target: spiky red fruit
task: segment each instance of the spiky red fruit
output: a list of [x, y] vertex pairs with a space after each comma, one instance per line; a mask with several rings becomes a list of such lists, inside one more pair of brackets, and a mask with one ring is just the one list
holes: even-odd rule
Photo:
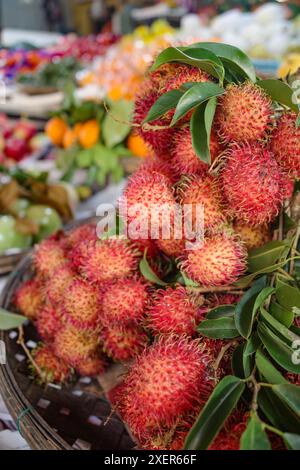
[[[209, 165], [201, 160], [199, 156], [196, 154], [192, 144], [191, 133], [189, 127], [178, 130], [174, 136], [174, 147], [172, 153], [172, 158], [171, 162], [174, 169], [178, 176], [185, 175], [197, 175], [204, 176], [207, 172], [209, 168]], [[211, 135], [210, 148], [212, 162], [220, 155], [223, 149], [214, 131]]]
[[171, 427], [175, 425], [181, 417], [196, 410], [200, 403], [205, 402], [210, 393], [213, 386], [209, 371], [211, 360], [210, 355], [203, 352], [198, 340], [189, 341], [185, 338], [177, 339], [169, 335], [168, 337], [162, 337], [149, 348], [145, 350], [132, 367], [125, 379], [124, 387], [122, 387], [118, 404], [118, 408], [124, 420], [139, 439], [143, 439], [166, 426]]
[[137, 272], [138, 265], [140, 256], [140, 252], [130, 243], [126, 240], [120, 239], [109, 239], [90, 242], [81, 246], [77, 253], [77, 257], [72, 258], [82, 276], [92, 283], [101, 283], [132, 276]]
[[55, 271], [66, 263], [66, 259], [64, 250], [61, 244], [56, 241], [51, 239], [47, 239], [39, 244], [36, 248], [33, 255], [33, 261], [37, 271], [40, 275], [46, 278], [51, 278]]
[[300, 128], [295, 125], [297, 117], [294, 112], [289, 112], [283, 114], [279, 120], [277, 126], [272, 135], [271, 145], [271, 149], [273, 152], [277, 161], [282, 168], [294, 177], [298, 179], [300, 178]]
[[107, 328], [103, 328], [101, 332], [100, 339], [103, 346], [103, 350], [107, 356], [118, 362], [125, 362], [139, 355], [144, 349], [148, 343], [148, 338], [144, 331], [137, 327], [123, 327], [113, 325]]
[[169, 220], [173, 219], [176, 204], [172, 187], [168, 178], [158, 173], [136, 173], [130, 180], [120, 202], [123, 214], [127, 207], [127, 221], [136, 229], [138, 233], [145, 232], [144, 237], [154, 238], [151, 235], [151, 228], [157, 227], [157, 235], [155, 238], [162, 238], [162, 232], [165, 222], [162, 212], [170, 213]]
[[181, 88], [185, 83], [201, 83], [211, 81], [211, 77], [208, 74], [197, 67], [193, 67], [188, 65], [176, 64], [176, 66], [172, 69], [169, 75], [169, 80], [165, 79], [165, 87], [164, 92], [172, 90]]
[[262, 146], [245, 144], [241, 145], [235, 144], [231, 149], [229, 154], [227, 163], [222, 173], [223, 190], [228, 206], [228, 211], [231, 216], [250, 225], [261, 225], [269, 222], [274, 219], [278, 213], [284, 198], [282, 191], [282, 173], [271, 152]]
[[34, 350], [32, 355], [35, 363], [38, 367], [31, 366], [32, 370], [41, 382], [46, 383], [63, 383], [70, 379], [72, 372], [70, 368], [63, 360], [56, 356], [50, 346], [45, 345], [41, 345], [35, 350]]
[[99, 328], [101, 319], [101, 306], [99, 293], [97, 288], [82, 279], [77, 278], [71, 282], [66, 290], [61, 308], [65, 320], [74, 326], [82, 330], [95, 329]]
[[266, 243], [271, 240], [270, 228], [266, 225], [263, 225], [252, 227], [244, 223], [237, 222], [233, 226], [235, 231], [244, 243], [247, 249], [250, 250], [254, 248], [258, 248]]
[[68, 233], [64, 241], [64, 245], [65, 245], [67, 249], [73, 249], [77, 247], [84, 239], [85, 242], [89, 241], [93, 241], [97, 240], [96, 225], [91, 223], [92, 224], [86, 224], [82, 225]]
[[43, 340], [48, 342], [53, 340], [58, 330], [61, 328], [62, 324], [61, 318], [57, 311], [51, 305], [47, 305], [39, 312], [36, 324], [37, 329], [40, 336]]
[[144, 172], [151, 173], [155, 172], [163, 175], [166, 177], [173, 183], [176, 181], [176, 177], [173, 168], [168, 161], [166, 161], [158, 157], [150, 157], [145, 160], [143, 164], [139, 167], [138, 172]]
[[94, 332], [86, 331], [81, 331], [70, 325], [64, 325], [56, 334], [54, 342], [54, 350], [56, 355], [74, 368], [96, 352], [98, 345], [98, 336]]
[[210, 444], [209, 450], [240, 450], [240, 440], [242, 435], [246, 429], [247, 426], [248, 414], [245, 414], [241, 416], [239, 412], [234, 414], [228, 419], [223, 428], [220, 432], [216, 437], [211, 445]]
[[236, 281], [239, 277], [246, 269], [246, 261], [247, 253], [245, 248], [241, 242], [234, 237], [228, 235], [224, 233], [206, 239], [202, 247], [198, 249], [191, 250], [186, 253], [183, 261], [181, 267], [188, 277], [194, 281], [204, 286], [216, 286], [229, 285]]
[[79, 375], [87, 377], [93, 377], [102, 374], [105, 370], [107, 365], [105, 359], [99, 355], [95, 354], [86, 358], [86, 359], [77, 365], [76, 370]]
[[15, 295], [14, 302], [17, 309], [24, 315], [31, 320], [36, 320], [42, 307], [43, 307], [44, 301], [43, 285], [40, 281], [36, 279], [32, 279], [25, 282], [19, 287]]
[[228, 142], [233, 142], [256, 141], [264, 138], [269, 129], [272, 112], [272, 101], [262, 89], [253, 83], [247, 82], [240, 85], [231, 84], [227, 88], [225, 94], [221, 96], [217, 109], [215, 121], [217, 129], [219, 127], [220, 135]]
[[192, 217], [193, 227], [195, 230], [196, 226], [197, 206], [203, 206], [204, 215], [204, 230], [207, 232], [212, 232], [219, 228], [225, 221], [224, 213], [222, 205], [222, 197], [221, 190], [216, 179], [209, 175], [208, 175], [203, 178], [192, 176], [184, 178], [178, 189], [178, 193], [182, 206], [186, 205], [185, 214], [191, 213]]
[[118, 281], [113, 281], [104, 287], [101, 298], [102, 310], [101, 320], [104, 326], [117, 325], [123, 325], [125, 326], [137, 324], [142, 320], [149, 296], [147, 284], [138, 278], [136, 279], [122, 279]]
[[163, 239], [157, 240], [156, 244], [161, 251], [167, 255], [167, 256], [176, 258], [180, 256], [183, 252], [185, 249], [186, 243], [184, 239], [177, 239], [173, 237], [175, 236], [171, 234], [171, 235], [170, 239]]
[[71, 264], [64, 264], [64, 265], [55, 270], [51, 279], [47, 282], [46, 289], [46, 295], [52, 305], [56, 306], [60, 305], [64, 298], [66, 289], [67, 289], [73, 280], [77, 276], [72, 267]]
[[195, 333], [196, 321], [198, 314], [198, 308], [202, 298], [198, 298], [194, 295], [191, 295], [183, 286], [179, 286], [174, 289], [170, 287], [165, 290], [160, 290], [155, 293], [153, 302], [148, 310], [148, 319], [147, 323], [150, 329], [157, 335], [161, 334], [165, 335], [170, 334], [193, 336]]

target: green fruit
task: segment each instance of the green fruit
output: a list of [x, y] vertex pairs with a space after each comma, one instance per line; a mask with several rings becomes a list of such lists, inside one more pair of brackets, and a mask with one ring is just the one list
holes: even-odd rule
[[39, 226], [39, 231], [34, 240], [38, 242], [54, 233], [62, 227], [62, 222], [60, 217], [57, 212], [53, 209], [49, 207], [42, 205], [33, 205], [29, 207], [26, 213], [26, 218], [35, 223]]
[[30, 202], [28, 200], [23, 198], [18, 198], [10, 207], [10, 209], [14, 212], [12, 213], [18, 214], [19, 217], [24, 217], [26, 213], [26, 211], [29, 207], [30, 206]]
[[0, 216], [0, 254], [10, 249], [16, 248], [19, 249], [25, 249], [30, 247], [32, 243], [32, 238], [30, 235], [26, 235], [21, 233], [16, 230], [16, 222], [13, 216]]

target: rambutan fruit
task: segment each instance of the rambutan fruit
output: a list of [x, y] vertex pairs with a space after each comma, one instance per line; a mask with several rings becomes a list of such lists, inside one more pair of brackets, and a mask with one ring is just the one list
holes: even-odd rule
[[102, 374], [105, 370], [107, 365], [105, 359], [98, 354], [94, 354], [94, 355], [88, 357], [81, 362], [76, 366], [76, 371], [79, 375], [87, 377], [93, 377]]
[[221, 137], [228, 142], [242, 142], [246, 141], [251, 142], [262, 139], [266, 136], [268, 129], [269, 131], [272, 112], [272, 102], [268, 95], [258, 86], [250, 82], [246, 82], [240, 85], [230, 84], [227, 88], [225, 94], [220, 97], [215, 118], [215, 124], [219, 131]]
[[208, 74], [197, 67], [194, 67], [187, 65], [180, 64], [180, 65], [177, 64], [176, 68], [173, 69], [173, 73], [169, 74], [169, 80], [165, 79], [165, 83], [164, 92], [176, 89], [180, 89], [185, 83], [200, 83], [207, 82], [211, 81], [211, 77]]
[[76, 276], [76, 274], [73, 269], [71, 264], [67, 264], [67, 263], [55, 270], [52, 277], [48, 281], [46, 287], [46, 294], [47, 298], [54, 307], [60, 305], [64, 298], [65, 292], [68, 287]]
[[231, 147], [226, 165], [223, 170], [221, 177], [229, 215], [252, 226], [265, 224], [273, 220], [276, 216], [284, 199], [282, 192], [282, 183], [283, 175], [272, 153], [267, 149], [256, 144], [244, 144], [240, 145], [236, 144]]
[[85, 242], [90, 241], [95, 241], [97, 240], [96, 225], [92, 223], [88, 224], [84, 224], [76, 228], [69, 233], [67, 235], [64, 241], [64, 245], [65, 245], [67, 249], [72, 249], [76, 248], [84, 239]]
[[153, 157], [146, 158], [142, 165], [139, 167], [138, 172], [142, 172], [153, 173], [153, 172], [161, 174], [168, 178], [172, 183], [175, 183], [176, 179], [176, 175], [173, 168], [173, 164], [172, 167], [169, 162], [162, 159], [158, 157], [155, 156]]
[[258, 226], [253, 227], [248, 225], [244, 223], [236, 222], [233, 226], [234, 230], [238, 235], [244, 243], [248, 250], [262, 246], [271, 240], [271, 236], [270, 229], [266, 224]]
[[123, 213], [126, 212], [128, 224], [133, 225], [137, 232], [146, 232], [144, 237], [152, 239], [153, 227], [157, 230], [157, 239], [162, 238], [162, 231], [166, 223], [172, 222], [174, 218], [174, 214], [176, 209], [176, 203], [172, 186], [169, 179], [163, 175], [158, 173], [144, 173], [136, 174], [131, 177], [123, 195], [120, 200], [120, 206]]
[[285, 200], [289, 200], [292, 198], [294, 191], [295, 186], [295, 182], [294, 178], [291, 177], [285, 173], [283, 173], [282, 184], [282, 188], [283, 199]]
[[57, 333], [54, 340], [54, 351], [57, 356], [73, 367], [77, 367], [77, 365], [81, 363], [94, 354], [97, 350], [99, 341], [96, 332], [84, 331], [78, 329], [71, 325], [67, 324], [62, 326], [62, 327]]
[[148, 239], [134, 239], [136, 240], [132, 240], [132, 241], [137, 248], [141, 253], [142, 254], [144, 254], [145, 250], [147, 250], [147, 258], [148, 256], [151, 260], [152, 259], [158, 256], [159, 252], [157, 245], [154, 240]]
[[36, 325], [38, 332], [43, 341], [49, 342], [53, 340], [58, 330], [61, 328], [62, 324], [61, 318], [58, 312], [50, 305], [46, 303], [45, 307], [40, 310], [37, 320]]
[[77, 278], [72, 281], [66, 289], [61, 309], [64, 319], [75, 327], [84, 330], [92, 329], [93, 330], [99, 328], [101, 320], [101, 306], [99, 292], [97, 288], [83, 279]]
[[240, 440], [247, 426], [248, 415], [247, 413], [242, 416], [241, 417], [239, 412], [236, 412], [227, 420], [223, 428], [216, 437], [210, 446], [208, 450], [240, 450]]
[[46, 278], [51, 278], [54, 272], [60, 267], [64, 265], [67, 261], [63, 247], [60, 243], [50, 239], [48, 239], [41, 242], [35, 249], [33, 256], [33, 262], [38, 273], [42, 276]]
[[176, 258], [180, 256], [183, 252], [185, 250], [186, 244], [185, 240], [183, 238], [181, 239], [176, 239], [171, 233], [171, 235], [170, 239], [161, 239], [156, 242], [158, 248], [165, 254], [170, 257]]
[[144, 313], [149, 297], [149, 292], [147, 284], [140, 279], [136, 278], [130, 279], [122, 279], [117, 281], [113, 281], [104, 287], [101, 297], [102, 308], [101, 321], [104, 326], [117, 325], [127, 326], [137, 324], [143, 319]]
[[51, 347], [46, 345], [40, 345], [32, 352], [32, 356], [35, 364], [30, 364], [30, 368], [42, 383], [63, 383], [70, 379], [72, 374], [72, 370], [63, 360], [56, 356]]
[[300, 128], [295, 125], [297, 117], [295, 112], [288, 112], [283, 114], [277, 123], [277, 126], [272, 134], [272, 137], [270, 147], [279, 165], [288, 173], [295, 178], [300, 179]]
[[103, 348], [104, 353], [115, 361], [118, 362], [126, 362], [140, 354], [148, 344], [148, 337], [142, 329], [138, 327], [125, 327], [113, 325], [112, 326], [104, 328], [101, 332], [100, 338]]
[[14, 299], [14, 303], [17, 309], [24, 315], [28, 318], [33, 321], [37, 319], [41, 309], [44, 304], [44, 292], [43, 285], [38, 279], [32, 279], [25, 282], [20, 286], [16, 292]]
[[[171, 162], [174, 169], [178, 176], [185, 175], [198, 175], [202, 176], [206, 175], [209, 168], [209, 165], [201, 160], [199, 156], [196, 154], [192, 144], [192, 141], [190, 129], [187, 127], [176, 131], [174, 138], [174, 147], [172, 151], [172, 157]], [[211, 161], [213, 162], [221, 153], [223, 149], [216, 134], [212, 131], [210, 143]]]
[[155, 335], [165, 335], [172, 334], [194, 336], [197, 324], [196, 320], [198, 315], [199, 299], [201, 304], [202, 297], [198, 298], [190, 293], [183, 286], [178, 286], [174, 289], [170, 287], [164, 290], [159, 290], [155, 292], [152, 302], [148, 309], [147, 326], [153, 331]]
[[216, 286], [229, 285], [236, 281], [243, 273], [246, 269], [246, 263], [247, 253], [245, 248], [242, 243], [236, 238], [225, 233], [221, 233], [210, 238], [207, 238], [201, 248], [187, 251], [181, 263], [181, 268], [187, 275], [192, 280], [206, 287]]
[[140, 355], [127, 374], [118, 400], [117, 407], [123, 419], [129, 426], [134, 434], [142, 441], [154, 433], [176, 425], [179, 419], [187, 414], [192, 414], [200, 405], [206, 401], [214, 385], [214, 381], [210, 377], [211, 356], [202, 350], [198, 340], [189, 340], [184, 337], [177, 339], [172, 336], [160, 338]]
[[185, 177], [182, 181], [178, 188], [178, 195], [181, 205], [185, 207], [185, 215], [187, 215], [191, 212], [193, 228], [196, 229], [196, 217], [197, 213], [196, 210], [197, 206], [202, 206], [204, 213], [204, 232], [212, 232], [220, 228], [225, 223], [224, 210], [223, 212], [221, 190], [216, 179], [209, 175], [208, 175], [203, 178], [199, 178], [195, 176]]
[[82, 276], [92, 283], [101, 283], [133, 276], [137, 271], [141, 254], [135, 246], [127, 240], [121, 239], [112, 239], [100, 240], [82, 245], [75, 258], [73, 256], [73, 262]]

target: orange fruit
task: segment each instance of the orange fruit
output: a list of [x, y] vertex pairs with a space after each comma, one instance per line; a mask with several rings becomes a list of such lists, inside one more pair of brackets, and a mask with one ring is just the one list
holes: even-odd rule
[[86, 149], [93, 147], [98, 141], [99, 140], [100, 132], [100, 128], [98, 122], [95, 120], [90, 120], [83, 124], [83, 125], [79, 133], [79, 141], [82, 147]]
[[128, 136], [127, 145], [128, 149], [136, 156], [139, 157], [144, 158], [149, 154], [149, 150], [145, 142], [141, 137], [134, 133], [131, 133], [129, 137]]
[[117, 101], [119, 100], [123, 97], [123, 93], [120, 87], [121, 86], [113, 86], [108, 92], [108, 97], [113, 101]]
[[63, 140], [63, 145], [64, 149], [68, 149], [72, 147], [75, 143], [77, 139], [74, 129], [68, 128], [64, 135]]
[[61, 146], [63, 142], [64, 136], [68, 128], [67, 125], [64, 120], [58, 117], [53, 117], [47, 122], [45, 130], [46, 134], [52, 143], [57, 146]]
[[79, 122], [80, 123], [76, 123], [74, 126], [73, 130], [76, 137], [78, 138], [83, 125], [83, 124]]

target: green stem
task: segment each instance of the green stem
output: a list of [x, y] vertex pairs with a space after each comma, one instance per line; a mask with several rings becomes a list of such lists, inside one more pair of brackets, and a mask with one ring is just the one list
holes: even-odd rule
[[264, 429], [266, 429], [275, 434], [276, 434], [282, 438], [284, 433], [279, 430], [276, 428], [266, 423], [262, 422], [261, 422]]

